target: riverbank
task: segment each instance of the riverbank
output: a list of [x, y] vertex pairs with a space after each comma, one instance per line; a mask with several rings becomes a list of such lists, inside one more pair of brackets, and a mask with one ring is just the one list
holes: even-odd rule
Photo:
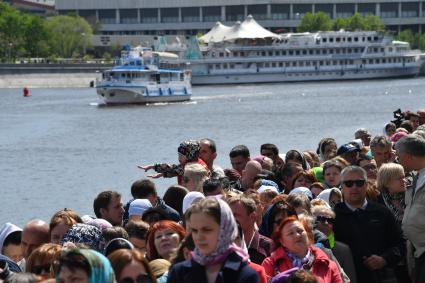
[[58, 88], [81, 87], [88, 87], [101, 77], [103, 71], [112, 67], [112, 64], [102, 64], [98, 63], [94, 64], [88, 63], [58, 64], [37, 63], [39, 64], [0, 64], [0, 88], [21, 88], [25, 87], [32, 88]]
[[85, 87], [83, 88], [90, 87], [91, 83], [101, 78], [101, 73], [88, 72], [86, 73], [46, 73], [28, 74], [0, 75], [0, 88], [21, 88], [25, 87], [32, 88], [56, 88]]

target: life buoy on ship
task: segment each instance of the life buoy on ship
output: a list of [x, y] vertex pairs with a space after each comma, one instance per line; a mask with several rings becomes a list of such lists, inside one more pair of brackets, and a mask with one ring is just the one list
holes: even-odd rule
[[23, 96], [26, 97], [27, 97], [31, 96], [29, 89], [26, 87], [24, 87], [23, 90]]

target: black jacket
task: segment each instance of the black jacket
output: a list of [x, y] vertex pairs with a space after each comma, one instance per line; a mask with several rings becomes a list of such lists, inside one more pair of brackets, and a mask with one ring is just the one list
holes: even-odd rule
[[[259, 283], [260, 281], [258, 274], [244, 262], [242, 262], [240, 257], [235, 253], [231, 253], [227, 258], [222, 267], [215, 282], [218, 283]], [[168, 274], [167, 283], [200, 283], [207, 282], [205, 267], [192, 260], [178, 263], [171, 268]]]
[[400, 228], [396, 223], [395, 219], [391, 213], [386, 207], [376, 203], [368, 202], [366, 208], [355, 211], [350, 210], [345, 203], [338, 204], [335, 208], [336, 217], [334, 227], [335, 239], [344, 243], [350, 247], [352, 252], [357, 275], [358, 282], [366, 283], [371, 282], [382, 282], [379, 278], [383, 272], [370, 271], [363, 263], [364, 258], [374, 254], [383, 257], [387, 263], [387, 268], [396, 265], [401, 259], [402, 234]]

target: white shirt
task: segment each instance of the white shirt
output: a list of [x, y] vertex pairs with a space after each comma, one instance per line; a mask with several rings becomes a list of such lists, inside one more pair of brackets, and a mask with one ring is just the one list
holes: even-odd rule
[[[346, 206], [352, 211], [353, 211], [353, 212], [357, 210], [359, 208], [355, 208], [350, 205], [346, 202], [345, 201]], [[368, 203], [366, 199], [365, 199], [363, 204], [361, 208], [360, 206], [360, 209], [365, 210], [367, 206]]]

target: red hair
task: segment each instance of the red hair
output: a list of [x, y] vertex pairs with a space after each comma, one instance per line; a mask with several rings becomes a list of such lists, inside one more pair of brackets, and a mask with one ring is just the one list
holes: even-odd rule
[[170, 229], [171, 230], [175, 232], [179, 235], [180, 241], [183, 240], [186, 235], [186, 232], [184, 228], [179, 224], [173, 221], [167, 220], [162, 220], [157, 222], [151, 226], [148, 232], [147, 240], [147, 244], [148, 250], [147, 248], [148, 257], [150, 261], [161, 258], [156, 249], [154, 241], [155, 241], [155, 233], [160, 230]]
[[296, 221], [300, 222], [303, 226], [307, 234], [309, 240], [309, 244], [311, 244], [314, 242], [313, 238], [313, 234], [309, 226], [305, 222], [301, 220], [296, 216], [289, 216], [280, 223], [278, 227], [274, 232], [273, 230], [272, 238], [274, 242], [275, 246], [275, 250], [276, 249], [281, 246], [282, 246], [280, 242], [281, 234], [282, 231], [284, 227], [288, 224]]

